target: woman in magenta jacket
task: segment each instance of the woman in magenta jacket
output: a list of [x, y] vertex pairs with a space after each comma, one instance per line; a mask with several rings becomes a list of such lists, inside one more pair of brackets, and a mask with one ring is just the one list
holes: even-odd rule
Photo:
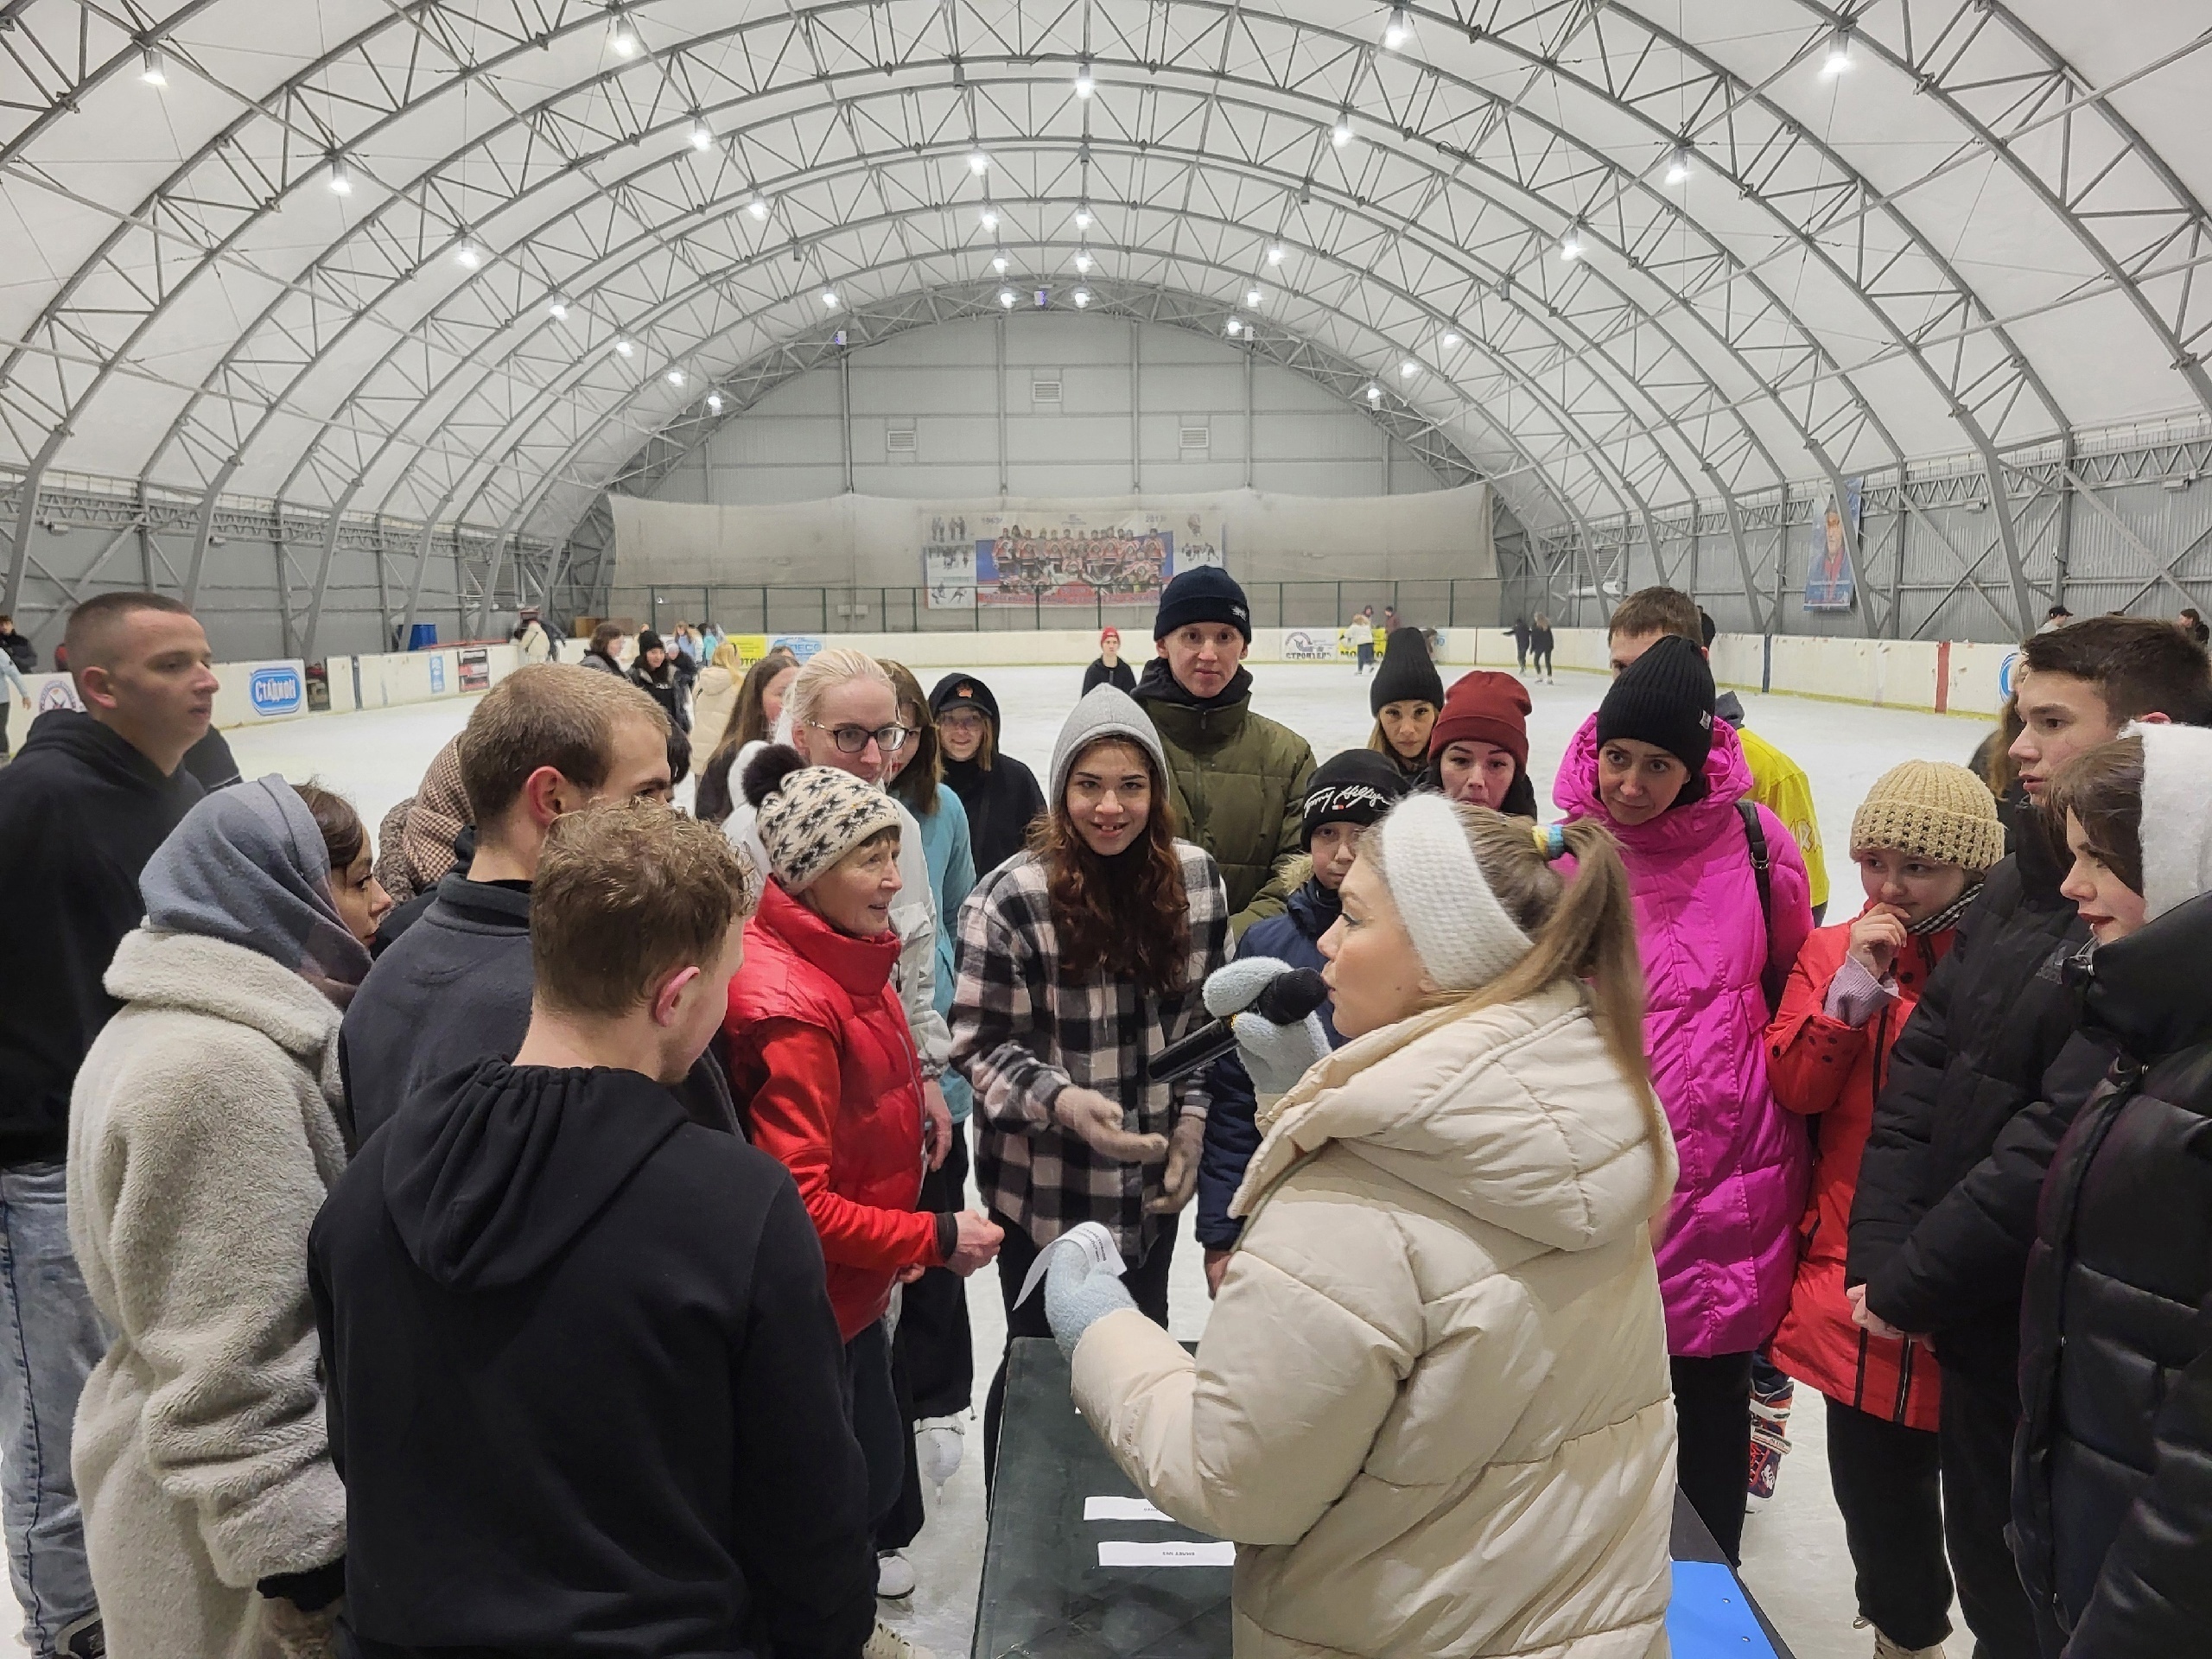
[[[1768, 1081], [1763, 1035], [1770, 1014], [1767, 985], [1779, 986], [1812, 928], [1806, 870], [1792, 836], [1764, 807], [1742, 808], [1752, 779], [1732, 729], [1713, 718], [1714, 686], [1703, 654], [1688, 640], [1665, 638], [1624, 671], [1567, 748], [1554, 796], [1570, 817], [1599, 817], [1618, 838], [1630, 880], [1648, 991], [1645, 1037], [1654, 1083], [1677, 1137], [1681, 1172], [1675, 1203], [1656, 1230], [1678, 1418], [1680, 1484], [1732, 1562], [1737, 1559], [1745, 1510], [1751, 1354], [1771, 1336], [1789, 1303], [1810, 1160], [1804, 1129], [1777, 1104]], [[1754, 825], [1768, 865], [1765, 903], [1753, 856]]]

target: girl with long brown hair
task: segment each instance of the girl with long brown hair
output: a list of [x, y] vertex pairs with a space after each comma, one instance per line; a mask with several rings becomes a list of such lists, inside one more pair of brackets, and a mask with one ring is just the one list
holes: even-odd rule
[[700, 774], [695, 794], [695, 816], [705, 822], [721, 824], [728, 818], [735, 803], [728, 779], [742, 752], [748, 745], [772, 741], [784, 700], [800, 664], [791, 652], [780, 648], [771, 651], [747, 671], [737, 692], [735, 706], [723, 734]]
[[[1226, 890], [1211, 856], [1174, 835], [1161, 742], [1140, 706], [1119, 690], [1101, 685], [1082, 699], [1064, 726], [1052, 756], [1046, 811], [1034, 827], [1028, 849], [981, 879], [959, 914], [952, 1059], [975, 1090], [977, 1185], [993, 1219], [1007, 1230], [1001, 1268], [1009, 1338], [1047, 1334], [1040, 1302], [1014, 1303], [1039, 1251], [1079, 1223], [1096, 1221], [1115, 1236], [1135, 1303], [1164, 1327], [1176, 1215], [1193, 1196], [1209, 1096], [1205, 1070], [1169, 1083], [1147, 1080], [1148, 1062], [1205, 1017], [1200, 992], [1206, 976], [1228, 958]], [[985, 1421], [986, 1471], [990, 1470], [1005, 1381], [1003, 1365], [989, 1392]]]

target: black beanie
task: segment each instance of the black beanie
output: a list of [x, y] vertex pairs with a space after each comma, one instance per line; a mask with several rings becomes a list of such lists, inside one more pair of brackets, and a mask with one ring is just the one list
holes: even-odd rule
[[1597, 713], [1596, 740], [1601, 744], [1620, 737], [1656, 745], [1683, 761], [1694, 782], [1702, 772], [1712, 746], [1716, 688], [1706, 657], [1695, 644], [1678, 635], [1663, 635], [1614, 679]]
[[950, 707], [967, 706], [980, 709], [986, 716], [995, 734], [1001, 728], [1000, 709], [993, 693], [984, 683], [970, 675], [957, 673], [943, 677], [930, 695], [930, 711], [933, 720], [943, 715]]
[[1343, 751], [1316, 769], [1309, 782], [1303, 804], [1300, 846], [1309, 850], [1317, 829], [1331, 823], [1349, 822], [1364, 826], [1377, 822], [1411, 786], [1386, 755], [1363, 748]]
[[1192, 623], [1220, 622], [1236, 629], [1249, 646], [1251, 639], [1250, 611], [1243, 591], [1222, 567], [1200, 565], [1178, 574], [1164, 588], [1156, 616], [1154, 639], [1157, 641]]
[[1395, 701], [1424, 701], [1440, 709], [1444, 700], [1444, 686], [1428, 651], [1426, 636], [1416, 627], [1402, 627], [1389, 632], [1384, 657], [1370, 683], [1370, 712], [1379, 717], [1382, 707]]

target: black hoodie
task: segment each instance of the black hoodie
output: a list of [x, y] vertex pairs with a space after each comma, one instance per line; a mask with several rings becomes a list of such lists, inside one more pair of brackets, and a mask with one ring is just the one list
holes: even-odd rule
[[1001, 720], [997, 701], [986, 684], [971, 675], [954, 674], [942, 677], [931, 694], [931, 710], [933, 720], [957, 704], [973, 707], [983, 713], [989, 723], [994, 759], [988, 770], [973, 760], [960, 762], [945, 754], [941, 761], [944, 780], [961, 800], [968, 814], [975, 870], [979, 879], [1024, 849], [1031, 823], [1046, 809], [1043, 795], [1032, 770], [999, 748]]
[[736, 1137], [691, 1123], [671, 1091], [634, 1071], [519, 1067], [493, 1059], [425, 1087], [364, 1148], [333, 1191], [309, 1237], [309, 1276], [321, 1338], [332, 1457], [347, 1487], [347, 1620], [368, 1659], [480, 1649], [518, 1659], [603, 1654], [632, 1659], [854, 1656], [873, 1629], [874, 1560], [866, 1519], [866, 1471], [842, 1403], [842, 1353], [813, 1225], [783, 1166]]
[[95, 1037], [118, 1007], [101, 982], [118, 945], [145, 914], [137, 881], [147, 861], [203, 791], [182, 767], [168, 778], [121, 735], [80, 711], [54, 709], [35, 720], [16, 760], [0, 772], [0, 912], [21, 947], [6, 955], [0, 977], [0, 1167], [66, 1154], [69, 1098], [76, 1071]]

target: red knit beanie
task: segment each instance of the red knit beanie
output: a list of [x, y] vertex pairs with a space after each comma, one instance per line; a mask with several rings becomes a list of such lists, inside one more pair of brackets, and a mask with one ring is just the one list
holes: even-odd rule
[[1433, 760], [1453, 741], [1469, 740], [1491, 743], [1510, 753], [1519, 768], [1525, 772], [1529, 749], [1526, 721], [1532, 707], [1528, 691], [1518, 679], [1507, 673], [1478, 670], [1462, 677], [1451, 687], [1430, 734], [1428, 752]]

